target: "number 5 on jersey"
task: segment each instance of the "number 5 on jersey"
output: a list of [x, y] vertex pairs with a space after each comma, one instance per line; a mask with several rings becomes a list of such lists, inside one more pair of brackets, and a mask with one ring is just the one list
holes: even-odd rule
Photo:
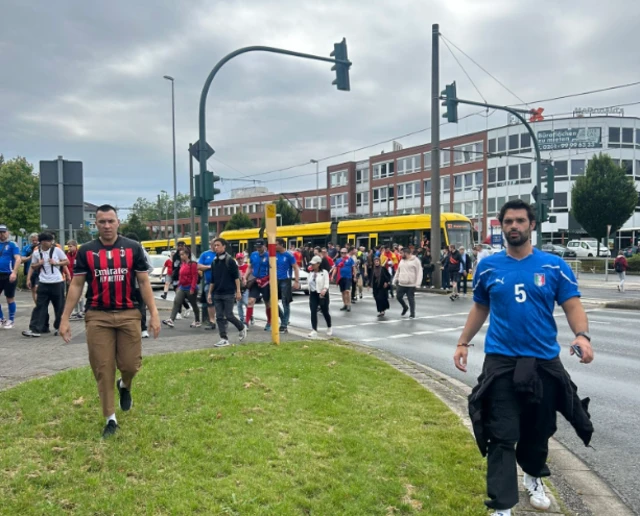
[[522, 303], [526, 301], [527, 297], [526, 291], [524, 289], [525, 284], [521, 283], [522, 284], [516, 284], [515, 287], [515, 300], [520, 303]]

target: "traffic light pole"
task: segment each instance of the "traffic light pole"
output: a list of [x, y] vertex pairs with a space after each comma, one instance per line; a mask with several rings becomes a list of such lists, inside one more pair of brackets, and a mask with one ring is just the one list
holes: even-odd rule
[[[432, 91], [431, 114], [431, 221], [430, 244], [432, 259], [436, 264], [440, 264], [441, 238], [440, 181], [440, 124], [439, 115], [440, 111], [439, 98], [440, 93], [439, 88], [439, 24], [433, 24], [432, 29]], [[442, 288], [442, 275], [437, 267], [433, 277], [434, 288]]]
[[[207, 157], [206, 143], [206, 102], [211, 83], [222, 66], [235, 57], [241, 54], [258, 51], [274, 53], [315, 60], [345, 65], [350, 67], [352, 63], [348, 61], [292, 51], [283, 49], [265, 46], [251, 46], [241, 48], [228, 54], [219, 61], [212, 70], [206, 80], [200, 97], [199, 114], [199, 170], [200, 192], [205, 192], [205, 177]], [[201, 237], [203, 249], [208, 245], [209, 236], [208, 219], [208, 201], [203, 201], [201, 208]]]
[[[484, 107], [508, 112], [518, 118], [527, 129], [532, 139], [534, 146], [536, 158], [536, 166], [537, 178], [536, 187], [538, 194], [536, 201], [537, 215], [542, 213], [541, 205], [543, 201], [541, 174], [542, 168], [539, 144], [536, 136], [531, 126], [522, 115], [525, 114], [531, 114], [533, 110], [524, 110], [512, 108], [505, 106], [496, 105], [459, 99], [455, 99], [457, 103]], [[541, 217], [537, 216], [538, 220], [536, 224], [536, 234], [537, 238], [536, 247], [541, 250], [542, 244], [542, 226]]]

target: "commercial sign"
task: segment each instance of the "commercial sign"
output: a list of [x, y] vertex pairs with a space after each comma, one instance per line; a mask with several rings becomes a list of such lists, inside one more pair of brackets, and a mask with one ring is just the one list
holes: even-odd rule
[[611, 115], [615, 115], [624, 116], [624, 109], [620, 107], [605, 107], [601, 108], [585, 107], [578, 107], [574, 109], [573, 114], [574, 117], [595, 116], [604, 115], [606, 116]]
[[538, 131], [537, 137], [541, 150], [552, 150], [582, 148], [602, 148], [601, 127], [592, 127], [590, 128], [581, 128], [559, 129], [542, 131]]

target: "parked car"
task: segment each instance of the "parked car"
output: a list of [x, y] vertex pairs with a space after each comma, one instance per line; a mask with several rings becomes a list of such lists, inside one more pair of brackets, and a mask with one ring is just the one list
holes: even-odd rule
[[542, 245], [542, 250], [561, 257], [568, 258], [575, 258], [577, 255], [575, 251], [571, 249], [568, 249], [562, 246], [549, 243]]
[[149, 257], [154, 271], [150, 274], [150, 281], [152, 288], [157, 287], [163, 287], [165, 282], [164, 278], [161, 274], [164, 264], [168, 257], [163, 255], [150, 255]]
[[577, 257], [581, 258], [594, 257], [598, 256], [603, 257], [610, 257], [611, 253], [609, 249], [601, 244], [599, 255], [597, 249], [598, 246], [597, 241], [587, 240], [572, 240], [567, 244], [567, 249], [574, 251]]
[[488, 244], [484, 243], [480, 244], [483, 250], [489, 251], [487, 252], [491, 255], [500, 252], [501, 250], [500, 248], [494, 247]]
[[294, 290], [294, 292], [304, 292], [305, 295], [309, 295], [308, 274], [309, 273], [301, 268], [300, 267], [299, 274], [299, 288], [298, 290]]
[[638, 246], [630, 246], [632, 247], [628, 247], [623, 250], [624, 255], [626, 258], [630, 258], [636, 254], [640, 254], [640, 247]]

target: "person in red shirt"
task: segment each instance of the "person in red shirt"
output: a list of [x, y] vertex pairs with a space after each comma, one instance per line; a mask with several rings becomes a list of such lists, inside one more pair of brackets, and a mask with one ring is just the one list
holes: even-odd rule
[[[76, 256], [73, 279], [68, 294], [59, 330], [60, 334], [66, 343], [71, 342], [72, 334], [69, 319], [82, 294], [85, 283], [87, 284], [86, 340], [89, 353], [89, 360], [97, 385], [103, 413], [107, 420], [102, 435], [105, 439], [115, 434], [118, 429], [115, 413], [114, 384], [116, 384], [120, 398], [120, 408], [124, 411], [130, 410], [132, 403], [131, 391], [133, 379], [141, 367], [142, 347], [141, 314], [137, 306], [136, 287], [140, 290], [143, 299], [150, 313], [149, 328], [156, 339], [160, 331], [160, 322], [148, 274], [148, 265], [141, 245], [118, 234], [119, 223], [116, 208], [106, 204], [98, 207], [96, 211], [96, 222], [99, 238], [81, 246]], [[121, 378], [116, 382], [116, 367], [121, 371]]]
[[172, 283], [173, 263], [171, 257], [168, 257], [164, 263], [162, 271], [161, 276], [165, 275], [165, 283], [163, 293], [160, 297], [166, 300], [168, 291]]
[[193, 308], [195, 320], [190, 326], [192, 328], [197, 328], [201, 326], [197, 295], [197, 286], [199, 278], [197, 261], [192, 260], [190, 248], [185, 245], [179, 252], [181, 263], [177, 288], [170, 317], [162, 322], [164, 324], [172, 328], [174, 327], [174, 322], [185, 300], [185, 298]]
[[628, 263], [624, 255], [624, 251], [620, 250], [614, 262], [614, 269], [618, 275], [620, 281], [617, 287], [619, 292], [624, 292], [624, 286], [626, 271], [628, 267]]
[[[75, 264], [78, 248], [77, 242], [74, 240], [69, 240], [67, 243], [68, 250], [66, 254], [69, 263], [66, 269], [68, 273], [67, 282], [68, 280], [67, 293], [73, 278], [73, 271]], [[81, 297], [75, 308], [75, 310], [69, 318], [75, 320], [80, 320], [84, 318], [84, 299]], [[86, 282], [83, 291], [84, 295], [86, 292]]]

